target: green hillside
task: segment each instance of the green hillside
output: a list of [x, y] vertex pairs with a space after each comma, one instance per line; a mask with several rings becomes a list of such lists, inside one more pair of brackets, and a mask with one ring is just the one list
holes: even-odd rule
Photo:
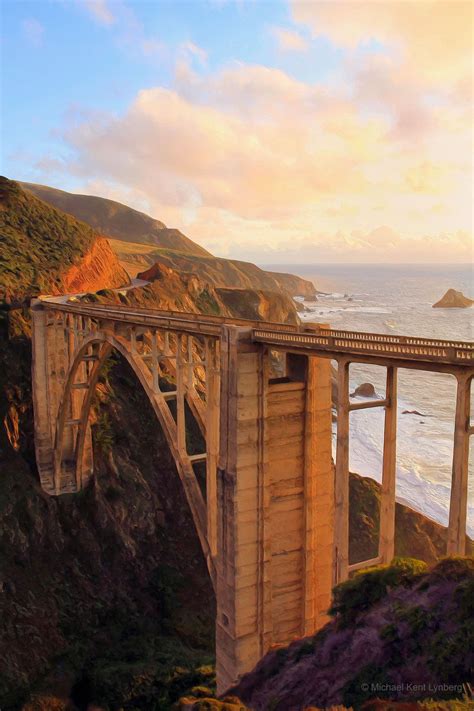
[[20, 301], [37, 293], [50, 291], [56, 285], [58, 289], [61, 284], [61, 274], [65, 268], [71, 266], [90, 249], [97, 236], [91, 227], [69, 215], [62, 213], [21, 188], [19, 184], [4, 177], [0, 177], [0, 232], [2, 247], [0, 254], [0, 302]]

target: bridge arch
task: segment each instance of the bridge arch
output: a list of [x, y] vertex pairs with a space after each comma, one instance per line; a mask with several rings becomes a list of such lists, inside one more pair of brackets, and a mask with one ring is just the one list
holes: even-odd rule
[[150, 402], [161, 427], [175, 463], [178, 472], [213, 583], [215, 579], [214, 563], [208, 541], [206, 504], [189, 458], [180, 451], [176, 429], [177, 425], [163, 393], [153, 387], [153, 377], [142, 358], [132, 352], [131, 342], [125, 337], [104, 331], [89, 334], [75, 350], [71, 358], [59, 404], [54, 440], [54, 477], [56, 489], [61, 490], [61, 478], [68, 474], [67, 469], [73, 467], [73, 474], [76, 490], [81, 489], [93, 474], [90, 420], [92, 402], [103, 365], [112, 352], [120, 354], [136, 376]]

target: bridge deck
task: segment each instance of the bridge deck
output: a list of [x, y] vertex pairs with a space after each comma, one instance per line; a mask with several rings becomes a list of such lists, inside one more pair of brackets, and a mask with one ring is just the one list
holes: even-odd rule
[[275, 348], [281, 348], [334, 358], [346, 356], [357, 361], [372, 362], [392, 361], [399, 362], [407, 367], [425, 368], [427, 364], [432, 364], [431, 369], [443, 370], [445, 366], [472, 367], [474, 363], [474, 343], [454, 340], [444, 340], [397, 335], [319, 328], [316, 324], [298, 325], [257, 321], [191, 313], [132, 308], [125, 306], [50, 301], [44, 300], [41, 305], [48, 309], [80, 314], [92, 318], [96, 317], [132, 325], [152, 326], [172, 330], [179, 329], [196, 335], [221, 336], [223, 326], [230, 325], [249, 330], [252, 341], [266, 344]]
[[312, 333], [277, 332], [264, 328], [255, 328], [252, 333], [252, 340], [288, 350], [308, 352], [332, 358], [347, 356], [350, 360], [367, 362], [388, 361], [400, 362], [406, 366], [431, 369], [437, 369], [445, 365], [467, 367], [474, 367], [474, 342], [448, 341], [402, 336], [322, 329]]

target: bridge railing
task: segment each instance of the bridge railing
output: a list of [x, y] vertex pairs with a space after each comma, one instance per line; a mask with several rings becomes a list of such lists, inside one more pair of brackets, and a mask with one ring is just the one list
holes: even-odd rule
[[[86, 315], [99, 315], [103, 318], [108, 318], [112, 320], [122, 320], [147, 323], [147, 319], [159, 319], [163, 324], [167, 319], [175, 326], [177, 322], [197, 325], [197, 330], [202, 331], [205, 326], [218, 327], [228, 324], [250, 329], [260, 325], [271, 326], [272, 330], [298, 333], [300, 326], [296, 324], [268, 322], [256, 320], [204, 314], [147, 308], [137, 308], [121, 304], [102, 304], [83, 302], [77, 300], [62, 302], [44, 300], [45, 308], [71, 312], [82, 313]], [[217, 332], [215, 327], [213, 333]]]
[[450, 347], [469, 350], [474, 350], [474, 343], [468, 342], [449, 340], [424, 338], [400, 335], [395, 334], [391, 335], [368, 332], [363, 332], [329, 329], [318, 329], [318, 333], [330, 337], [348, 339], [363, 340], [367, 342], [372, 342], [392, 344], [402, 344], [418, 346]]
[[437, 361], [445, 363], [468, 364], [474, 364], [474, 344], [461, 342], [437, 341], [433, 339], [420, 339], [408, 337], [378, 337], [374, 334], [343, 331], [321, 330], [313, 334], [303, 333], [275, 332], [271, 329], [255, 328], [252, 332], [252, 339], [257, 342], [278, 345], [302, 347], [306, 349], [314, 349], [320, 351], [354, 353], [412, 360]]

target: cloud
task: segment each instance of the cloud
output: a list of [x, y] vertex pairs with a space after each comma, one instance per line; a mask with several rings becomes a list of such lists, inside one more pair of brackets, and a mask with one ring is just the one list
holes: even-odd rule
[[97, 23], [106, 26], [112, 26], [116, 21], [116, 17], [113, 11], [109, 0], [79, 0], [80, 3]]
[[307, 50], [309, 46], [308, 42], [301, 34], [296, 31], [281, 27], [272, 27], [271, 32], [277, 42], [279, 49], [286, 52], [291, 51], [301, 52]]
[[292, 19], [309, 27], [314, 36], [327, 36], [337, 45], [351, 49], [375, 39], [384, 45], [394, 56], [398, 56], [410, 69], [426, 81], [436, 83], [456, 81], [472, 73], [473, 24], [473, 4], [468, 0], [413, 0], [388, 2], [384, 0], [344, 0], [336, 2], [307, 2], [303, 0], [291, 0]]
[[196, 57], [201, 64], [206, 64], [208, 56], [206, 50], [191, 41], [187, 41], [182, 43], [179, 47], [179, 52], [185, 57]]
[[[456, 259], [443, 237], [441, 248], [431, 248], [431, 239], [440, 240], [442, 235], [471, 234], [470, 193], [472, 183], [470, 115], [462, 98], [448, 103], [441, 95], [426, 97], [416, 80], [399, 80], [394, 60], [378, 56], [362, 59], [346, 72], [346, 83], [314, 84], [299, 81], [279, 69], [234, 63], [214, 72], [193, 70], [184, 58], [178, 64], [173, 88], [156, 87], [140, 91], [122, 115], [86, 114], [70, 117], [62, 135], [68, 149], [67, 172], [85, 185], [111, 185], [115, 193], [129, 195], [135, 206], [148, 205], [151, 213], [168, 224], [180, 227], [219, 254], [233, 253], [265, 261], [264, 249], [276, 259], [283, 253], [305, 259], [316, 253], [327, 259], [383, 260], [384, 248], [399, 261], [416, 257], [426, 247], [425, 259]], [[467, 258], [466, 242], [452, 236], [452, 249]], [[382, 224], [390, 225], [390, 231], [372, 233]]]
[[22, 23], [22, 31], [28, 42], [34, 47], [39, 47], [43, 45], [44, 27], [40, 22], [34, 18], [26, 18]]

